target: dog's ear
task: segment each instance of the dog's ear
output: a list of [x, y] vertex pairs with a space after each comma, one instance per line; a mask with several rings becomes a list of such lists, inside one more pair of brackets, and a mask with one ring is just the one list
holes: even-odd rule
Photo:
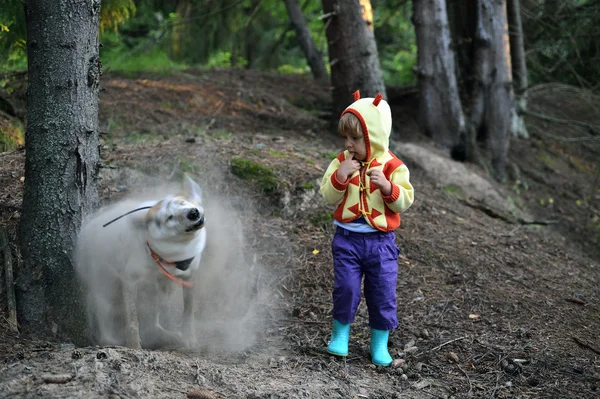
[[183, 186], [184, 196], [198, 203], [202, 202], [201, 196], [202, 194], [201, 189], [197, 183], [185, 172]]

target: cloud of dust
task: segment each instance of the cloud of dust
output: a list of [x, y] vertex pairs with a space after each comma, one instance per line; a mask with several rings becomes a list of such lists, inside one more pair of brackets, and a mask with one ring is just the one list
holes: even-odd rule
[[[256, 261], [258, 257], [248, 243], [244, 234], [251, 226], [252, 205], [243, 198], [231, 196], [220, 187], [213, 191], [209, 189], [209, 181], [214, 183], [217, 171], [199, 176], [190, 175], [202, 188], [206, 222], [207, 244], [202, 256], [199, 268], [195, 273], [195, 329], [198, 349], [210, 351], [240, 351], [253, 345], [264, 326], [264, 303], [270, 295], [266, 286], [259, 283], [266, 278], [266, 269]], [[88, 315], [91, 321], [90, 328], [95, 342], [105, 345], [124, 345], [124, 303], [121, 296], [124, 274], [118, 270], [125, 267], [123, 259], [133, 251], [140, 251], [141, 256], [148, 256], [144, 250], [145, 242], [139, 233], [132, 234], [120, 220], [103, 229], [100, 222], [83, 230], [79, 240], [94, 241], [85, 252], [78, 254], [78, 272], [84, 283], [88, 298]], [[158, 318], [162, 326], [172, 331], [181, 330], [183, 304], [181, 287], [162, 275], [163, 279], [160, 283], [161, 294], [156, 294], [157, 286], [149, 284], [138, 284], [138, 317], [140, 321], [140, 334], [144, 340], [143, 345], [156, 339], [144, 330]], [[123, 199], [101, 211], [105, 213], [102, 220], [107, 221], [139, 206], [139, 202], [159, 200], [170, 194], [177, 194], [180, 190], [180, 178], [174, 179], [174, 183], [164, 184], [167, 178], [149, 177], [133, 170], [122, 169], [116, 172], [109, 170], [103, 172], [103, 185], [114, 187], [125, 186], [129, 194]], [[141, 211], [125, 217], [132, 220], [142, 217], [145, 212]], [[102, 242], [111, 242], [112, 248], [106, 248]]]

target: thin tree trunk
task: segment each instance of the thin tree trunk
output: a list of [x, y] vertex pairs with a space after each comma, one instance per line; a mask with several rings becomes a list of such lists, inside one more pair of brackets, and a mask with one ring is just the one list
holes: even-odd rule
[[75, 0], [26, 0], [28, 60], [28, 120], [26, 134], [25, 184], [20, 232], [20, 242], [24, 264], [19, 272], [18, 309], [21, 324], [26, 333], [37, 336], [52, 336], [77, 343], [85, 343], [85, 312], [75, 273], [72, 254], [83, 216], [98, 203], [97, 176], [99, 162], [98, 143], [98, 97], [101, 68], [98, 52], [98, 33], [100, 0], [79, 1]]
[[413, 22], [416, 32], [418, 52], [417, 65], [418, 83], [420, 91], [419, 112], [419, 123], [424, 132], [443, 147], [449, 150], [457, 150], [460, 146], [464, 147], [466, 138], [465, 129], [465, 122], [458, 90], [455, 65], [455, 59], [451, 44], [450, 33], [445, 0], [415, 0], [413, 4]]
[[373, 97], [380, 93], [387, 99], [386, 91], [378, 56], [377, 48], [373, 31], [370, 30], [362, 15], [362, 8], [358, 0], [322, 0], [323, 10], [326, 16], [325, 21], [331, 72], [331, 81], [333, 88], [333, 107], [334, 117], [338, 118], [341, 113], [353, 100], [352, 92], [360, 90], [362, 97]]
[[491, 161], [494, 177], [501, 182], [506, 182], [506, 169], [510, 136], [511, 115], [514, 110], [514, 100], [512, 88], [512, 79], [506, 8], [506, 0], [479, 0], [482, 4], [482, 20], [488, 23], [491, 47], [489, 52], [491, 69], [489, 76], [489, 91], [486, 97], [486, 110], [484, 118], [484, 124], [487, 130], [487, 147], [491, 155]]
[[299, 0], [285, 0], [285, 4], [287, 8], [288, 14], [297, 39], [304, 53], [312, 73], [315, 79], [321, 81], [327, 81], [328, 75], [321, 54], [317, 51], [316, 46], [313, 40], [308, 27]]
[[513, 118], [513, 124], [511, 130], [513, 135], [525, 138], [528, 138], [528, 133], [522, 117], [523, 111], [527, 111], [527, 94], [528, 84], [526, 60], [524, 45], [524, 39], [520, 11], [520, 0], [508, 0], [507, 5], [510, 42], [510, 49], [515, 99], [516, 106]]
[[468, 52], [472, 54], [470, 69], [470, 79], [468, 99], [468, 129], [467, 160], [480, 166], [490, 172], [488, 165], [484, 160], [479, 149], [479, 141], [485, 139], [485, 130], [484, 123], [486, 100], [488, 93], [491, 66], [490, 65], [490, 56], [491, 40], [486, 29], [482, 9], [482, 3], [477, 0], [474, 12], [472, 16], [474, 20], [472, 36], [464, 41], [471, 44]]

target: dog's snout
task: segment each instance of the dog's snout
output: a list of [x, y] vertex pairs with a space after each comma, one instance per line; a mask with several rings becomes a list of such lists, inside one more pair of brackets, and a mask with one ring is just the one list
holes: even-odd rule
[[193, 208], [192, 211], [191, 209], [187, 215], [187, 218], [191, 221], [195, 221], [199, 219], [200, 215], [200, 213], [198, 209], [197, 208]]

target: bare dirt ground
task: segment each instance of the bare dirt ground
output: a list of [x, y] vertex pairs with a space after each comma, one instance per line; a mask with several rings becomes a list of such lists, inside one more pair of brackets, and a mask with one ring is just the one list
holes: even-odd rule
[[[173, 76], [103, 76], [100, 117], [103, 143], [102, 199], [109, 202], [139, 188], [140, 182], [180, 170], [194, 174], [214, 200], [228, 197], [231, 217], [242, 220], [244, 235], [241, 249], [261, 271], [250, 273], [258, 310], [244, 330], [229, 331], [239, 345], [232, 352], [212, 338], [195, 350], [135, 350], [119, 347], [74, 347], [66, 343], [34, 340], [11, 332], [7, 323], [0, 323], [0, 397], [54, 398], [458, 398], [600, 398], [600, 192], [598, 186], [600, 143], [600, 102], [573, 89], [552, 84], [532, 89], [530, 100], [531, 111], [554, 116], [554, 121], [527, 115], [531, 140], [515, 139], [511, 144], [511, 181], [503, 186], [489, 180], [475, 167], [451, 162], [418, 133], [414, 96], [399, 97], [392, 103], [396, 133], [391, 147], [409, 165], [417, 202], [405, 213], [396, 239], [403, 252], [399, 260], [398, 310], [401, 326], [390, 334], [390, 348], [396, 367], [376, 368], [369, 363], [367, 312], [362, 303], [353, 328], [349, 355], [345, 362], [324, 352], [330, 328], [332, 274], [330, 240], [333, 231], [328, 209], [316, 190], [325, 167], [342, 144], [325, 126], [330, 89], [303, 77], [228, 70], [205, 72], [191, 71]], [[0, 153], [0, 227], [6, 228], [13, 243], [14, 264], [19, 264], [16, 228], [20, 213], [24, 152]], [[231, 172], [234, 158], [253, 160], [276, 170], [277, 187], [266, 192], [257, 181], [242, 180]], [[9, 96], [18, 108], [24, 109], [22, 87]], [[566, 123], [573, 118], [588, 124]]]

